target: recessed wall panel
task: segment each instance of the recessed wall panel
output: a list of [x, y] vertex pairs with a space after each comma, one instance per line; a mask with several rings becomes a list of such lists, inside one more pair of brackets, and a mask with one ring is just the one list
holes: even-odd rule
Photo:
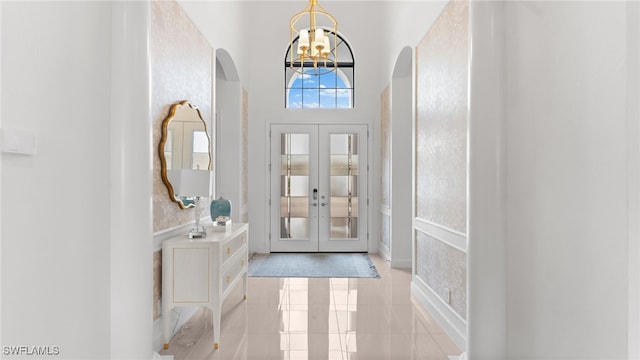
[[[430, 228], [467, 236], [467, 160], [469, 48], [468, 21], [468, 2], [455, 0], [450, 2], [418, 45], [416, 51], [416, 118], [415, 149], [416, 167], [415, 171], [416, 215], [423, 223], [430, 224]], [[467, 257], [465, 252], [453, 247], [435, 233], [427, 233], [415, 230], [415, 274], [445, 303], [449, 305], [453, 312], [450, 317], [455, 313], [465, 320], [467, 303], [466, 282]]]
[[433, 237], [416, 230], [417, 267], [416, 274], [423, 281], [446, 303], [448, 302], [453, 310], [464, 319], [466, 319], [466, 300], [467, 296], [466, 289], [466, 254], [463, 252]]
[[417, 209], [416, 213], [418, 217], [456, 231], [466, 233], [467, 143], [468, 91], [468, 2], [453, 1], [445, 9], [437, 21], [419, 44], [417, 50], [417, 87], [416, 92], [417, 116], [416, 133]]

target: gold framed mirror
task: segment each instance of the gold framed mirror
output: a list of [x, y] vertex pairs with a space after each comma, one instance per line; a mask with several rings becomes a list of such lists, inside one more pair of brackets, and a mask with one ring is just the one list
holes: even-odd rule
[[196, 206], [193, 199], [177, 196], [171, 181], [171, 173], [184, 169], [212, 170], [211, 142], [205, 121], [203, 119], [199, 109], [185, 100], [171, 106], [167, 117], [163, 120], [161, 138], [158, 149], [161, 165], [161, 173], [162, 181], [166, 185], [170, 199], [178, 204], [182, 210]]

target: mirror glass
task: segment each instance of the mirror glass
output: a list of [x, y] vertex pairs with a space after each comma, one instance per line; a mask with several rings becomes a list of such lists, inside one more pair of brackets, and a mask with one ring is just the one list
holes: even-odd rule
[[176, 196], [171, 180], [172, 170], [190, 169], [201, 170], [211, 170], [211, 143], [206, 125], [198, 108], [193, 106], [186, 100], [171, 106], [169, 113], [162, 123], [162, 133], [159, 148], [159, 154], [161, 162], [161, 177], [167, 188], [170, 199], [175, 202], [183, 209], [194, 207], [194, 199]]

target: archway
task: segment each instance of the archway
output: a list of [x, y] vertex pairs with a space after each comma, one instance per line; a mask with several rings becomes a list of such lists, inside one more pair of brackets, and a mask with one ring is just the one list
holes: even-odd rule
[[391, 147], [390, 182], [391, 193], [390, 198], [391, 211], [390, 232], [390, 262], [392, 267], [405, 268], [410, 268], [412, 264], [412, 219], [413, 215], [412, 186], [413, 151], [412, 147], [413, 127], [413, 85], [412, 80], [413, 70], [413, 53], [411, 47], [406, 46], [401, 51], [397, 58], [393, 73], [391, 86], [390, 149]]
[[231, 201], [232, 205], [231, 219], [235, 222], [241, 222], [242, 196], [242, 186], [238, 186], [240, 181], [245, 181], [242, 175], [243, 152], [242, 143], [242, 89], [237, 68], [230, 54], [225, 49], [217, 49], [215, 53], [215, 97], [214, 101], [215, 111], [215, 157], [216, 161], [215, 168], [215, 198], [222, 196]]

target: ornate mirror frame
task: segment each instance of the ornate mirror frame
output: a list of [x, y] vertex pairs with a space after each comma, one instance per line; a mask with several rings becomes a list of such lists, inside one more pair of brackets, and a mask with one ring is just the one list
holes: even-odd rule
[[[174, 157], [173, 149], [167, 152], [171, 154], [171, 159], [167, 159], [166, 152], [166, 147], [168, 143], [173, 147], [174, 141], [170, 137], [170, 129], [172, 129], [172, 124], [176, 124], [182, 122], [198, 123], [198, 118], [202, 125], [202, 131], [206, 134], [208, 157], [203, 160], [207, 165], [207, 170], [211, 170], [212, 163], [211, 144], [211, 139], [208, 132], [207, 125], [202, 116], [199, 109], [191, 104], [188, 100], [183, 100], [171, 106], [168, 114], [162, 123], [162, 127], [161, 138], [158, 146], [158, 150], [161, 166], [161, 177], [163, 182], [167, 188], [170, 200], [178, 204], [182, 210], [195, 207], [193, 202], [186, 203], [182, 198], [175, 196], [174, 188], [169, 179], [168, 174], [168, 166], [172, 166]], [[192, 168], [191, 163], [187, 168]]]

